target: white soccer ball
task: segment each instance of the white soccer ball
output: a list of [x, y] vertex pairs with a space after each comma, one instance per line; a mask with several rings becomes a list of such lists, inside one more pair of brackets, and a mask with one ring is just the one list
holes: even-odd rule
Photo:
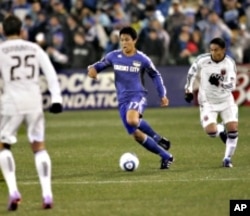
[[139, 160], [137, 156], [133, 153], [128, 152], [123, 154], [122, 154], [119, 161], [120, 168], [124, 171], [134, 171], [138, 168], [139, 164]]

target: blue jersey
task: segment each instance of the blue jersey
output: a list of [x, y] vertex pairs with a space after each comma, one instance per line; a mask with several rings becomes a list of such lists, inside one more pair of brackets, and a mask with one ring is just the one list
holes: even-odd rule
[[102, 60], [97, 62], [93, 65], [97, 72], [100, 72], [109, 67], [113, 67], [115, 75], [115, 85], [117, 93], [118, 101], [119, 103], [128, 102], [128, 100], [136, 95], [146, 96], [147, 91], [144, 87], [143, 77], [146, 72], [152, 79], [156, 87], [158, 94], [160, 98], [166, 96], [166, 89], [163, 82], [161, 75], [152, 62], [142, 51], [138, 51], [132, 56], [127, 56], [123, 54], [121, 50], [115, 50], [105, 55]]

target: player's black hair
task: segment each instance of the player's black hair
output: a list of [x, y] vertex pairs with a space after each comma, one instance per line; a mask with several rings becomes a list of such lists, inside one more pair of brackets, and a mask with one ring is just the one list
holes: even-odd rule
[[21, 20], [16, 16], [12, 15], [10, 15], [6, 17], [3, 22], [3, 30], [5, 35], [8, 36], [16, 35], [20, 35], [22, 24]]
[[219, 38], [215, 38], [210, 41], [210, 45], [213, 44], [215, 44], [224, 49], [226, 46], [226, 45], [225, 41], [221, 38], [217, 37]]
[[137, 33], [135, 29], [129, 26], [125, 27], [123, 27], [120, 31], [119, 36], [123, 35], [121, 34], [126, 34], [130, 35], [133, 40], [136, 40], [137, 38]]

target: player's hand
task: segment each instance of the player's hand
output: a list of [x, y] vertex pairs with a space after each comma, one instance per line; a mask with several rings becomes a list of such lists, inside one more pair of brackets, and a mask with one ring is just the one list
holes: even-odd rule
[[63, 110], [62, 104], [60, 103], [53, 103], [50, 108], [49, 111], [52, 113], [57, 114], [62, 112]]
[[209, 81], [211, 85], [214, 85], [218, 87], [219, 85], [220, 75], [218, 74], [213, 74], [209, 77]]
[[88, 76], [93, 79], [97, 79], [97, 72], [95, 68], [91, 66], [89, 66], [88, 69]]
[[169, 101], [167, 97], [162, 97], [161, 100], [161, 107], [165, 107], [169, 105]]
[[185, 94], [185, 98], [186, 102], [191, 103], [191, 102], [193, 99], [193, 93], [187, 92]]

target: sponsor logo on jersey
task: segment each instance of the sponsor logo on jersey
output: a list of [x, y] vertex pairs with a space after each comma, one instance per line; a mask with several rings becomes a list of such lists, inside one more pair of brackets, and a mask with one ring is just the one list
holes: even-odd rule
[[142, 66], [141, 65], [141, 62], [137, 61], [133, 61], [132, 65], [133, 63], [133, 66], [138, 67]]
[[125, 65], [122, 65], [114, 64], [114, 69], [120, 71], [129, 71], [129, 66]]

